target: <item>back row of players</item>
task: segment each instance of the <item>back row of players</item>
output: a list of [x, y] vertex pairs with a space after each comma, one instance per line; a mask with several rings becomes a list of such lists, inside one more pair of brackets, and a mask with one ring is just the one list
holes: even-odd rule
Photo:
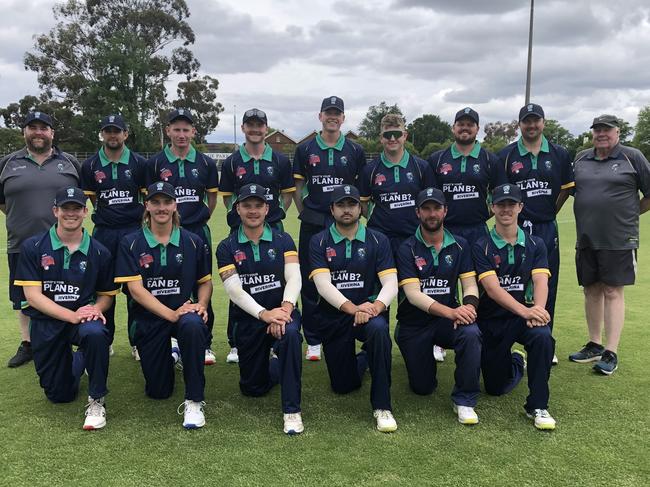
[[[207, 224], [221, 192], [232, 232], [217, 249], [218, 269], [231, 301], [228, 325], [229, 361], [240, 361], [241, 391], [252, 396], [266, 393], [273, 383], [281, 381], [285, 432], [298, 434], [303, 428], [300, 413], [300, 316], [294, 306], [301, 293], [304, 335], [308, 343], [308, 358], [319, 358], [322, 341], [333, 390], [344, 393], [359, 387], [363, 372], [369, 364], [373, 379], [371, 400], [378, 429], [389, 432], [396, 428], [390, 405], [390, 344], [386, 309], [397, 294], [396, 261], [406, 299], [400, 303], [396, 340], [406, 360], [411, 388], [417, 393], [430, 394], [436, 386], [432, 344], [455, 348], [457, 368], [453, 402], [459, 421], [468, 425], [478, 421], [475, 411], [481, 355], [486, 392], [500, 394], [509, 391], [522, 378], [524, 363], [522, 355], [509, 353], [514, 340], [525, 344], [531, 363], [526, 410], [541, 430], [556, 426], [547, 411], [548, 377], [554, 348], [551, 332], [559, 266], [558, 238], [555, 218], [574, 183], [569, 153], [546, 140], [542, 134], [544, 113], [540, 105], [530, 104], [520, 110], [521, 139], [494, 156], [476, 142], [480, 116], [469, 107], [457, 112], [453, 126], [455, 144], [423, 161], [403, 148], [407, 137], [402, 117], [388, 114], [381, 122], [382, 154], [367, 165], [362, 147], [344, 137], [340, 129], [345, 118], [343, 101], [335, 96], [324, 99], [318, 116], [324, 129], [312, 140], [297, 147], [293, 163], [266, 144], [267, 114], [255, 108], [244, 113], [242, 128], [247, 142], [223, 163], [220, 183], [216, 163], [193, 148], [193, 117], [187, 110], [175, 110], [168, 116], [167, 135], [172, 143], [148, 162], [125, 147], [128, 129], [119, 114], [102, 120], [103, 148], [81, 166], [81, 186], [95, 206], [93, 243], [99, 254], [117, 255], [116, 283], [126, 283], [129, 297], [129, 337], [141, 360], [149, 397], [169, 397], [174, 383], [168, 337], [175, 334], [183, 361], [186, 390], [184, 426], [203, 426], [203, 365], [215, 362], [210, 347], [213, 315], [210, 304], [211, 238]], [[63, 333], [62, 322], [94, 324], [97, 334], [111, 342], [114, 331], [114, 300], [84, 299], [80, 284], [88, 281], [89, 241], [78, 223], [72, 248], [61, 235], [84, 215], [78, 190], [59, 195], [54, 210], [59, 222], [48, 233], [25, 242], [14, 283], [25, 290], [32, 321], [32, 345], [42, 386], [52, 401], [72, 400], [76, 391], [80, 360], [67, 353], [73, 371], [51, 366], [65, 341], [80, 341], [91, 381], [85, 429], [103, 427], [108, 355], [79, 338], [83, 326]], [[298, 253], [281, 226], [293, 195], [301, 221]], [[116, 293], [109, 271], [95, 267], [98, 295]], [[51, 305], [76, 310], [76, 322], [52, 310]], [[36, 112], [28, 121], [52, 126], [49, 116]], [[267, 361], [274, 336], [278, 341], [278, 360]], [[463, 304], [458, 306], [455, 289], [459, 277], [463, 286]], [[493, 209], [496, 214], [496, 229], [488, 233], [486, 223]], [[354, 338], [365, 341], [364, 351], [354, 356]], [[35, 325], [39, 319], [62, 331], [54, 333]], [[479, 303], [475, 272], [486, 292]], [[82, 272], [68, 283], [69, 268]], [[174, 256], [166, 257], [169, 244], [179, 249]], [[142, 195], [146, 194], [144, 227], [142, 225]], [[368, 218], [368, 229], [358, 221], [361, 214]], [[50, 302], [34, 299], [35, 289]], [[526, 291], [534, 306], [524, 307]], [[96, 326], [106, 314], [107, 327]], [[103, 256], [95, 264], [107, 265]]]

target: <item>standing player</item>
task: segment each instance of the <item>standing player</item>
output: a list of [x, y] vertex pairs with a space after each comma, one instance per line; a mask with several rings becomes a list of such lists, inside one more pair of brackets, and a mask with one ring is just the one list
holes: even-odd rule
[[[169, 183], [158, 182], [148, 186], [143, 228], [127, 236], [121, 241], [116, 264], [115, 283], [126, 283], [134, 301], [132, 311], [134, 319], [131, 339], [138, 348], [146, 384], [145, 393], [153, 399], [164, 399], [171, 396], [174, 386], [174, 365], [170, 350], [170, 338], [175, 336], [180, 347], [185, 385], [184, 418], [183, 426], [188, 429], [201, 428], [205, 423], [203, 408], [205, 380], [204, 373], [204, 353], [210, 334], [205, 323], [207, 319], [207, 307], [213, 291], [207, 249], [200, 237], [179, 226], [180, 220], [175, 199], [175, 188]], [[196, 290], [197, 300], [192, 302], [193, 290]]]
[[[258, 184], [267, 189], [265, 197], [269, 205], [269, 213], [265, 222], [277, 229], [282, 230], [282, 222], [291, 203], [293, 195], [296, 189], [292, 174], [292, 168], [291, 163], [285, 155], [272, 150], [271, 146], [264, 142], [268, 130], [266, 114], [261, 110], [253, 108], [244, 113], [241, 128], [246, 140], [240, 149], [227, 158], [222, 165], [219, 192], [223, 197], [224, 204], [228, 210], [227, 221], [233, 232], [237, 230], [241, 221], [234, 204], [233, 195], [237, 195], [243, 186], [253, 183]], [[228, 324], [228, 339], [231, 349], [226, 358], [226, 362], [238, 362], [238, 352], [232, 340], [232, 325], [229, 319]]]
[[[418, 193], [416, 213], [420, 223], [414, 235], [407, 239], [399, 248], [397, 262], [400, 287], [404, 290], [406, 299], [400, 301], [397, 314], [398, 324], [395, 334], [395, 339], [405, 360], [411, 389], [417, 394], [428, 395], [437, 387], [436, 364], [430, 348], [435, 344], [454, 349], [456, 362], [455, 383], [452, 395], [453, 408], [461, 424], [478, 424], [478, 417], [474, 410], [480, 390], [481, 335], [476, 322], [478, 303], [478, 290], [470, 248], [466, 240], [459, 236], [455, 237], [442, 226], [447, 210], [443, 193], [438, 188], [428, 188]], [[457, 283], [460, 278], [463, 292], [463, 305], [458, 304]]]
[[[519, 216], [519, 225], [530, 234], [540, 237], [544, 242], [547, 249], [549, 268], [551, 275], [549, 281], [549, 293], [546, 307], [551, 317], [549, 326], [552, 330], [559, 275], [559, 239], [556, 215], [570, 194], [571, 189], [575, 186], [571, 161], [566, 149], [548, 141], [543, 134], [545, 119], [543, 108], [535, 104], [528, 104], [520, 109], [519, 116], [520, 138], [500, 151], [498, 155], [505, 169], [505, 180], [519, 186], [523, 195], [523, 209]], [[557, 364], [557, 356], [553, 356], [553, 364]]]
[[365, 154], [361, 146], [345, 138], [341, 131], [341, 125], [345, 122], [344, 101], [336, 96], [329, 96], [322, 101], [319, 119], [322, 125], [322, 131], [313, 139], [303, 143], [296, 148], [293, 164], [293, 168], [296, 188], [295, 197], [296, 206], [300, 214], [299, 255], [303, 284], [301, 294], [304, 332], [308, 347], [305, 357], [309, 360], [320, 360], [321, 354], [320, 339], [313, 331], [317, 324], [316, 310], [318, 295], [313, 283], [308, 279], [310, 241], [313, 235], [329, 227], [331, 220], [330, 209], [331, 193], [336, 186], [346, 184], [356, 185], [365, 161]]
[[[81, 186], [95, 208], [92, 218], [94, 224], [93, 237], [103, 244], [113, 256], [117, 255], [119, 243], [124, 236], [137, 230], [141, 226], [143, 212], [142, 195], [146, 187], [146, 160], [141, 156], [131, 151], [125, 144], [129, 134], [126, 123], [121, 115], [108, 115], [102, 120], [100, 130], [103, 146], [98, 152], [83, 162], [81, 172], [82, 176]], [[115, 300], [105, 314], [106, 324], [110, 331], [112, 340], [115, 330]], [[133, 357], [138, 359], [137, 348], [131, 344]], [[129, 311], [127, 323], [127, 334], [132, 322]], [[129, 297], [127, 293], [127, 311]]]
[[[53, 211], [57, 223], [48, 232], [29, 238], [22, 244], [15, 284], [22, 287], [29, 306], [24, 312], [30, 317], [30, 333], [36, 371], [48, 399], [55, 403], [74, 401], [78, 392], [80, 377], [86, 369], [89, 379], [88, 401], [83, 430], [94, 430], [106, 426], [106, 416], [104, 398], [108, 391], [106, 384], [108, 375], [110, 335], [103, 313], [109, 308], [118, 289], [113, 282], [113, 260], [107, 249], [83, 229], [83, 221], [87, 214], [86, 199], [81, 188], [69, 187], [57, 191]], [[78, 352], [72, 353], [72, 343], [79, 347]]]
[[[238, 229], [221, 242], [217, 249], [217, 263], [220, 276], [230, 300], [229, 319], [236, 331], [232, 337], [239, 352], [240, 388], [244, 395], [260, 396], [266, 393], [279, 382], [281, 386], [284, 432], [288, 434], [300, 434], [304, 429], [301, 416], [301, 357], [300, 312], [295, 308], [301, 285], [301, 278], [296, 248], [291, 236], [266, 224], [264, 219], [269, 212], [270, 205], [266, 197], [267, 189], [257, 184], [248, 184], [241, 188], [234, 208], [241, 220]], [[269, 352], [277, 339], [277, 358], [269, 359]]]
[[[550, 315], [545, 308], [548, 291], [548, 281], [549, 273], [545, 247], [541, 238], [526, 233], [516, 224], [523, 207], [521, 191], [517, 185], [507, 183], [494, 189], [492, 197], [492, 209], [495, 215], [496, 224], [489, 235], [479, 239], [472, 248], [474, 262], [479, 281], [485, 290], [479, 301], [478, 314], [478, 323], [483, 339], [481, 363], [485, 389], [488, 394], [501, 395], [510, 392], [522, 379], [526, 366], [523, 351], [510, 352], [515, 341], [523, 344], [528, 356], [528, 378], [529, 394], [524, 406], [527, 416], [534, 420], [535, 427], [542, 430], [554, 430], [556, 422], [548, 412], [549, 389], [548, 383], [555, 344], [549, 328]], [[526, 304], [532, 301], [532, 307]]]
[[[207, 223], [216, 206], [218, 189], [218, 171], [216, 162], [194, 148], [191, 143], [196, 133], [192, 114], [186, 109], [177, 109], [169, 112], [166, 133], [171, 142], [163, 151], [153, 156], [148, 162], [148, 184], [158, 181], [169, 182], [175, 189], [177, 206], [181, 224], [185, 229], [199, 236], [209, 250], [209, 264], [211, 268], [211, 234]], [[205, 352], [205, 365], [214, 365], [216, 358], [210, 347], [211, 337]], [[214, 322], [214, 315], [211, 303], [207, 303], [208, 327], [211, 335]]]
[[23, 126], [23, 131], [26, 147], [3, 158], [0, 162], [0, 209], [6, 216], [7, 240], [7, 253], [9, 269], [9, 295], [14, 308], [17, 312], [21, 336], [21, 343], [16, 353], [8, 362], [8, 367], [18, 367], [32, 360], [28, 317], [19, 311], [26, 303], [21, 287], [13, 285], [22, 242], [29, 237], [47, 230], [56, 222], [51, 209], [57, 191], [63, 187], [78, 186], [80, 167], [75, 158], [53, 146], [54, 131], [52, 117], [39, 111], [28, 113]]
[[[382, 233], [366, 228], [359, 220], [361, 215], [360, 194], [354, 186], [344, 185], [335, 187], [331, 194], [331, 213], [335, 222], [312, 238], [310, 249], [310, 274], [321, 297], [318, 306], [319, 321], [315, 323], [315, 330], [322, 339], [324, 351], [332, 389], [337, 393], [344, 394], [359, 388], [366, 369], [369, 365], [372, 380], [371, 387], [371, 401], [377, 429], [382, 432], [392, 432], [398, 428], [392, 413], [390, 393], [391, 377], [391, 343], [386, 310], [397, 294], [397, 277], [389, 241]], [[355, 355], [355, 340], [363, 341], [362, 352]]]
[[418, 219], [414, 210], [418, 193], [425, 188], [434, 186], [432, 167], [424, 161], [410, 154], [404, 147], [408, 135], [406, 131], [403, 118], [396, 114], [388, 114], [381, 119], [381, 142], [384, 149], [380, 156], [364, 167], [359, 182], [359, 188], [362, 204], [362, 213], [368, 217], [368, 227], [382, 232], [390, 239], [393, 255], [397, 256], [397, 250], [402, 242], [414, 234], [418, 225]]

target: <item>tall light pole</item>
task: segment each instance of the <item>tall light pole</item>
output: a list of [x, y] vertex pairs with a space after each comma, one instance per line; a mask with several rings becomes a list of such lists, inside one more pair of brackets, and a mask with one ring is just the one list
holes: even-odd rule
[[236, 115], [236, 105], [234, 105], [233, 120], [233, 129], [234, 141], [234, 145], [237, 146], [237, 130]]
[[532, 53], [533, 31], [534, 4], [534, 0], [531, 0], [530, 7], [529, 39], [528, 44], [527, 72], [526, 82], [526, 86], [525, 105], [530, 103], [531, 73], [532, 63]]

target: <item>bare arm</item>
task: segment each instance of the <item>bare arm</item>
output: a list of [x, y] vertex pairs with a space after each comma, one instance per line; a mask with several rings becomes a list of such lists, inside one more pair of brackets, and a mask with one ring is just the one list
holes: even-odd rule
[[361, 201], [361, 212], [363, 216], [367, 219], [368, 217], [368, 211], [369, 201]]
[[642, 214], [646, 212], [650, 209], [650, 197], [645, 197], [640, 199], [640, 214]]
[[210, 216], [211, 216], [216, 207], [217, 203], [218, 193], [216, 192], [208, 192], [207, 195], [208, 204], [209, 212]]
[[570, 194], [570, 190], [571, 189], [567, 188], [561, 190], [556, 201], [556, 213], [559, 213], [564, 204], [568, 198]]
[[294, 198], [293, 197], [293, 192], [285, 192], [287, 193], [283, 193], [280, 195], [282, 204], [285, 211], [285, 212], [289, 209]]
[[515, 300], [511, 295], [500, 286], [497, 275], [489, 275], [483, 278], [481, 282], [488, 296], [498, 304], [505, 309], [527, 320], [533, 320], [541, 322], [546, 322], [550, 321], [550, 317], [544, 307], [536, 304], [531, 309]]
[[233, 197], [233, 195], [224, 195], [223, 198], [223, 203], [226, 209], [229, 209], [230, 207], [231, 201]]
[[301, 213], [303, 210], [302, 194], [305, 182], [304, 179], [295, 178], [295, 182], [296, 190], [293, 194], [294, 201], [298, 212]]
[[176, 312], [163, 304], [148, 291], [143, 285], [142, 280], [139, 279], [134, 281], [128, 281], [127, 285], [131, 296], [141, 305], [149, 311], [167, 321], [176, 322], [181, 317]]

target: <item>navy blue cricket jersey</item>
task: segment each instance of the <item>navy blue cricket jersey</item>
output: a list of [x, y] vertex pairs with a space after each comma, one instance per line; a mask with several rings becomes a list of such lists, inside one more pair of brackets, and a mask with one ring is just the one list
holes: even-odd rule
[[[220, 273], [233, 269], [237, 271], [244, 290], [253, 297], [257, 303], [267, 309], [272, 309], [281, 306], [286, 281], [284, 274], [285, 258], [291, 256], [298, 256], [295, 244], [291, 236], [284, 232], [276, 230], [266, 224], [258, 245], [248, 239], [240, 226], [237, 232], [233, 232], [219, 244], [216, 252], [218, 271]], [[230, 315], [233, 320], [251, 319], [251, 316], [230, 301]]]
[[[108, 250], [100, 242], [93, 238], [84, 229], [80, 246], [72, 254], [59, 238], [54, 224], [48, 232], [27, 239], [22, 245], [14, 284], [19, 287], [40, 286], [44, 295], [59, 305], [74, 311], [86, 305], [94, 303], [99, 295], [116, 295], [120, 289], [113, 281], [113, 259]], [[52, 320], [53, 318], [31, 307], [22, 311], [33, 319]]]
[[499, 185], [500, 178], [499, 173], [500, 168], [498, 158], [493, 154], [482, 148], [479, 143], [475, 142], [474, 148], [467, 157], [457, 150], [455, 142], [447, 149], [436, 152], [427, 159], [434, 170], [435, 186], [443, 191], [448, 207], [448, 212], [444, 222], [450, 225], [475, 225], [485, 223], [489, 217], [488, 197], [492, 189]]
[[415, 210], [415, 201], [418, 194], [421, 190], [434, 185], [434, 179], [431, 166], [425, 161], [406, 152], [398, 164], [393, 164], [385, 157], [384, 153], [364, 167], [359, 182], [359, 190], [362, 201], [369, 201], [368, 218], [368, 226], [376, 229], [390, 237], [409, 236], [413, 234], [419, 224]]
[[[289, 193], [295, 191], [295, 183], [293, 177], [291, 161], [283, 154], [273, 151], [270, 145], [265, 144], [265, 149], [260, 159], [256, 160], [248, 153], [244, 144], [240, 149], [229, 156], [222, 165], [219, 192], [222, 196], [235, 196], [231, 201], [233, 204], [240, 189], [247, 184], [256, 183], [267, 189], [265, 197], [269, 207], [269, 212], [266, 218], [267, 223], [275, 223], [285, 219], [285, 213], [280, 196], [283, 193]], [[232, 205], [227, 216], [229, 226], [234, 227], [238, 225], [241, 221]]]
[[147, 162], [148, 168], [147, 186], [155, 182], [162, 181], [172, 184], [175, 188], [177, 208], [181, 218], [181, 225], [192, 225], [205, 224], [209, 219], [210, 215], [207, 203], [207, 193], [218, 193], [218, 169], [215, 161], [192, 147], [184, 160], [179, 158], [171, 152], [170, 146], [166, 146], [164, 150], [155, 155]]
[[[518, 226], [517, 239], [514, 246], [505, 241], [496, 231], [495, 226], [488, 236], [481, 237], [472, 248], [472, 255], [479, 282], [484, 278], [490, 275], [497, 275], [500, 285], [504, 289], [519, 302], [524, 304], [532, 299], [532, 275], [538, 273], [544, 273], [550, 276], [547, 259], [547, 253], [544, 243], [539, 237], [527, 234]], [[516, 316], [492, 300], [486, 293], [482, 293], [479, 300], [478, 319], [510, 319]]]
[[[431, 297], [439, 303], [452, 308], [458, 307], [457, 290], [457, 280], [476, 275], [472, 259], [471, 250], [467, 241], [461, 237], [455, 237], [449, 231], [445, 230], [441, 249], [438, 253], [434, 246], [430, 246], [423, 240], [420, 227], [418, 227], [415, 234], [402, 243], [398, 250], [397, 259], [398, 278], [400, 288], [409, 282], [418, 283], [422, 292]], [[412, 305], [405, 296], [400, 296], [397, 317], [398, 321], [405, 322], [410, 325], [426, 325], [433, 317], [427, 313]]]
[[110, 226], [120, 228], [132, 226], [141, 222], [144, 209], [142, 196], [147, 184], [146, 173], [146, 160], [138, 154], [131, 151], [125, 146], [119, 161], [112, 161], [107, 158], [103, 147], [95, 154], [83, 162], [81, 172], [81, 187], [86, 195], [96, 197], [95, 207], [92, 218], [95, 225]]
[[[124, 237], [120, 244], [116, 261], [115, 282], [120, 284], [138, 280], [142, 280], [144, 288], [168, 308], [175, 310], [190, 299], [195, 285], [211, 280], [211, 270], [209, 266], [209, 248], [200, 237], [182, 228], [174, 227], [168, 245], [163, 245], [158, 242], [149, 228], [143, 228]], [[141, 319], [154, 320], [160, 319], [134, 300], [132, 309], [135, 320]]]
[[327, 146], [319, 134], [313, 139], [300, 144], [296, 149], [293, 164], [293, 178], [306, 180], [302, 197], [305, 208], [329, 215], [330, 194], [334, 187], [345, 184], [356, 185], [362, 169], [365, 164], [365, 154], [363, 149], [360, 145], [345, 138], [342, 133], [334, 147]]
[[510, 182], [519, 186], [523, 196], [524, 207], [519, 216], [519, 221], [529, 220], [534, 223], [554, 221], [556, 217], [556, 200], [561, 190], [571, 188], [575, 186], [572, 162], [566, 149], [558, 145], [549, 142], [543, 135], [539, 154], [535, 156], [524, 146], [521, 137], [500, 151], [498, 155], [504, 168], [502, 183]]
[[[380, 232], [367, 228], [360, 222], [354, 239], [349, 240], [338, 232], [334, 223], [328, 228], [314, 235], [310, 242], [310, 280], [315, 274], [330, 271], [332, 284], [349, 300], [356, 305], [369, 301], [372, 302], [381, 288], [380, 277], [384, 275], [397, 272], [388, 238]], [[329, 315], [337, 315], [341, 313], [321, 298], [319, 304], [320, 308]]]

